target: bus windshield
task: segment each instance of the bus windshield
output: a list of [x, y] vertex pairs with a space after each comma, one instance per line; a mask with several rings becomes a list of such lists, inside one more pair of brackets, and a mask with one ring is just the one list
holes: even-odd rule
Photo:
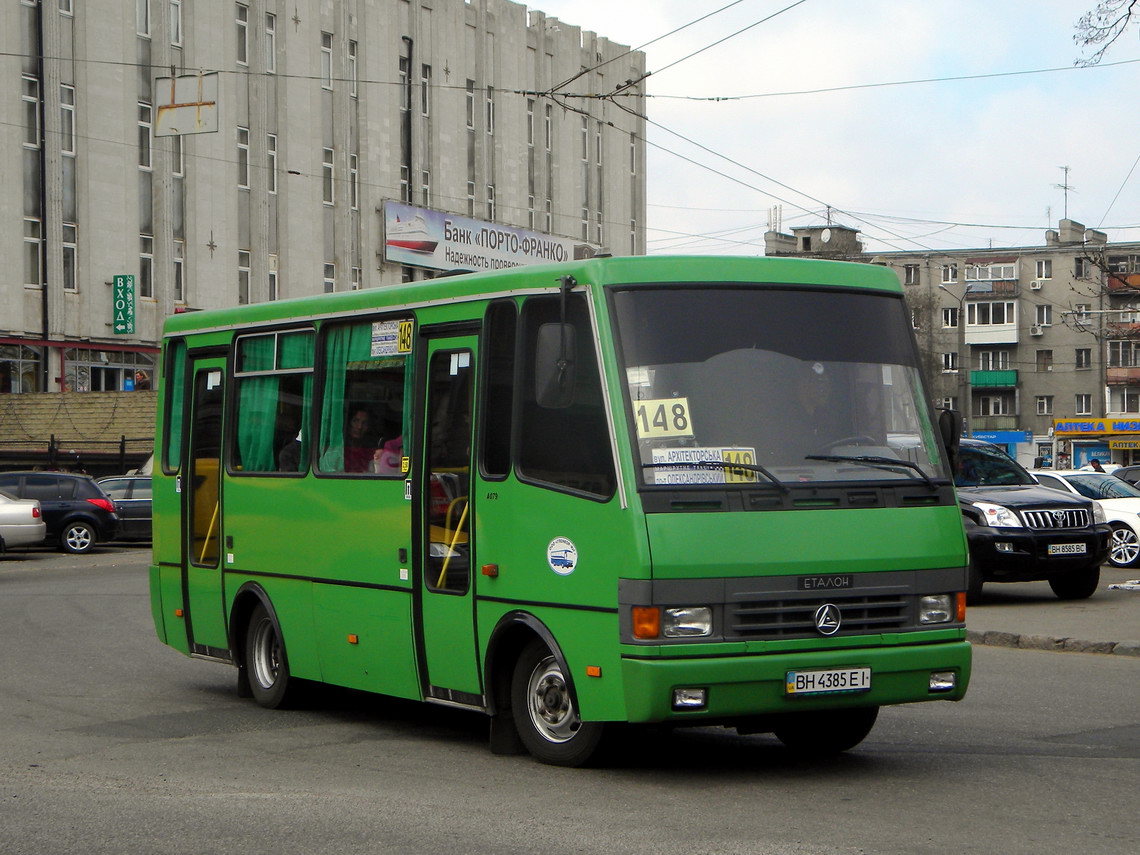
[[786, 491], [809, 482], [922, 481], [947, 477], [924, 393], [905, 304], [897, 296], [872, 292], [740, 285], [629, 286], [613, 293], [613, 307], [629, 394], [630, 416], [644, 485], [770, 485]]

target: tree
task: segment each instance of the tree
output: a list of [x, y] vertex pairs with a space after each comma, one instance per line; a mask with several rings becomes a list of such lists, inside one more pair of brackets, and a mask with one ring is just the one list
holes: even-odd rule
[[1140, 9], [1136, 8], [1140, 0], [1101, 0], [1094, 9], [1088, 12], [1078, 20], [1074, 40], [1078, 47], [1092, 52], [1085, 57], [1076, 61], [1077, 66], [1090, 66], [1098, 64], [1107, 50], [1140, 15]]

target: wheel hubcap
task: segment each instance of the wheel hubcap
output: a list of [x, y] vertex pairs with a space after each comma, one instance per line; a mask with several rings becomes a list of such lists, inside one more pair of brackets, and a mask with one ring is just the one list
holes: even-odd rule
[[73, 549], [78, 550], [82, 550], [88, 547], [91, 542], [91, 536], [89, 531], [84, 528], [73, 528], [68, 532], [67, 539], [69, 546]]
[[1133, 563], [1140, 554], [1140, 542], [1132, 529], [1115, 529], [1112, 533], [1110, 552], [1110, 559], [1113, 564], [1120, 565], [1127, 565]]
[[581, 722], [571, 702], [568, 688], [556, 660], [551, 655], [537, 664], [528, 681], [528, 710], [531, 721], [539, 733], [550, 742], [561, 743], [569, 741], [579, 729]]
[[268, 690], [276, 683], [280, 669], [281, 647], [273, 623], [266, 618], [258, 626], [254, 637], [253, 666], [254, 678], [262, 688]]

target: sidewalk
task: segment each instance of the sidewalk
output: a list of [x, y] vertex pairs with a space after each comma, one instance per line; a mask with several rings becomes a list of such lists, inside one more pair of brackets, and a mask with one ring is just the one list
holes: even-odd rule
[[1088, 600], [1063, 601], [1056, 598], [1046, 582], [1020, 583], [986, 583], [979, 603], [966, 609], [968, 638], [972, 643], [1008, 647], [1071, 652], [1102, 653], [1140, 657], [1140, 590], [1109, 589], [1112, 585], [1140, 579], [1140, 566], [1123, 570], [1104, 565], [1099, 590]]

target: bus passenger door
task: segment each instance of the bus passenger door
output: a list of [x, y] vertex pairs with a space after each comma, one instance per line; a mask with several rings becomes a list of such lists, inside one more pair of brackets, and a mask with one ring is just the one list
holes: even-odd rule
[[186, 630], [191, 653], [227, 657], [228, 644], [222, 598], [221, 529], [223, 520], [221, 502], [221, 477], [223, 469], [221, 460], [225, 374], [225, 360], [221, 358], [195, 359], [191, 367], [192, 384], [187, 419], [185, 451], [179, 477], [182, 507], [182, 574]]
[[425, 692], [430, 697], [468, 704], [480, 704], [482, 695], [475, 631], [473, 603], [473, 569], [476, 565], [472, 540], [474, 508], [470, 498], [472, 417], [475, 377], [476, 338], [472, 336], [428, 337], [419, 397], [423, 405], [417, 407], [417, 426], [423, 465], [416, 468], [418, 531], [416, 539], [418, 582], [420, 660]]

